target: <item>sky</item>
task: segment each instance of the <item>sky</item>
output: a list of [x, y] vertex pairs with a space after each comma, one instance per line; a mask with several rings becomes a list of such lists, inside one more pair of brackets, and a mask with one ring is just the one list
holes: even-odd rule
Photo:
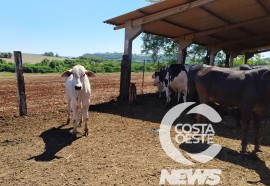
[[[144, 0], [61, 0], [9, 0], [7, 1], [1, 1], [0, 22], [1, 22], [0, 37], [0, 52], [12, 52], [17, 50], [26, 53], [42, 54], [50, 51], [57, 53], [61, 56], [71, 56], [75, 57], [80, 56], [86, 53], [107, 52], [123, 52], [124, 48], [124, 29], [114, 31], [113, 26], [102, 22], [106, 20], [132, 11], [150, 4]], [[141, 50], [141, 46], [142, 42], [140, 36], [133, 41], [133, 53], [139, 54]]]
[[[57, 53], [61, 56], [68, 56], [77, 57], [87, 53], [122, 52], [124, 49], [124, 29], [118, 30], [114, 30], [112, 25], [105, 24], [103, 21], [124, 14], [142, 7], [150, 5], [150, 3], [145, 0], [60, 0], [7, 0], [1, 2], [0, 21], [1, 25], [0, 34], [0, 52], [5, 52], [22, 51], [23, 53], [42, 54], [45, 52], [52, 52]], [[133, 41], [133, 53], [140, 54], [142, 42], [140, 36]], [[269, 51], [264, 57], [270, 57]]]

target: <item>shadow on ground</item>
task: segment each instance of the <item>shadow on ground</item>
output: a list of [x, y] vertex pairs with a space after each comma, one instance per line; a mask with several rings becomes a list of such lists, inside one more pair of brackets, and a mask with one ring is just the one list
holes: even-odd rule
[[[93, 112], [107, 113], [140, 120], [153, 122], [159, 124], [166, 113], [173, 105], [168, 108], [164, 108], [165, 98], [158, 98], [156, 94], [146, 94], [138, 96], [138, 100], [139, 104], [135, 105], [130, 105], [126, 102], [120, 101], [112, 101], [100, 104], [90, 106], [90, 110]], [[256, 171], [260, 177], [260, 182], [266, 185], [270, 185], [270, 171], [265, 162], [259, 158], [256, 154], [250, 154], [244, 155], [232, 149], [226, 148], [228, 147], [223, 147], [221, 151], [216, 158], [220, 159], [222, 161], [227, 162]], [[241, 135], [241, 127], [237, 126], [237, 120], [233, 115], [235, 114], [233, 110], [231, 111], [225, 110], [218, 110], [222, 118], [222, 122], [217, 124], [213, 124], [215, 135], [238, 140], [240, 147]], [[270, 128], [268, 124], [269, 119], [261, 122], [261, 133], [260, 131], [261, 139], [261, 144], [265, 146], [270, 146]], [[195, 123], [195, 115], [188, 117], [183, 113], [185, 117], [180, 116], [176, 121], [178, 123]], [[251, 129], [248, 135], [251, 142], [253, 138], [252, 135], [252, 124]], [[201, 152], [207, 148], [206, 146], [201, 148], [195, 147], [196, 150]], [[192, 151], [192, 148], [187, 148], [186, 151]], [[249, 181], [250, 184], [256, 184], [256, 182]], [[157, 130], [159, 127], [157, 124]]]
[[58, 159], [62, 157], [57, 156], [56, 154], [64, 148], [70, 145], [76, 140], [79, 138], [74, 138], [70, 132], [70, 130], [73, 128], [62, 128], [67, 125], [62, 125], [56, 128], [54, 127], [41, 133], [40, 137], [42, 138], [45, 144], [45, 151], [41, 154], [30, 158], [27, 160], [31, 160], [33, 159], [36, 161], [50, 161], [54, 159]]
[[106, 113], [123, 116], [124, 117], [130, 118], [159, 123], [164, 115], [169, 109], [168, 108], [164, 108], [165, 104], [165, 100], [163, 98], [159, 98], [156, 94], [149, 93], [151, 94], [145, 94], [137, 96], [137, 103], [129, 106], [128, 101], [119, 101], [111, 100], [111, 101], [95, 105], [91, 105], [90, 107], [90, 111], [105, 113]]
[[[170, 104], [168, 108], [164, 108], [165, 104], [165, 98], [158, 98], [157, 94], [151, 93], [137, 96], [138, 104], [129, 105], [127, 101], [118, 101], [112, 100], [108, 102], [90, 106], [90, 111], [97, 112], [106, 113], [123, 116], [124, 117], [146, 121], [157, 123], [160, 123], [162, 119], [169, 109], [175, 105]], [[224, 110], [223, 108], [217, 110], [222, 118], [222, 122], [217, 124], [213, 125], [215, 131], [215, 135], [222, 136], [228, 138], [239, 140], [241, 139], [241, 127], [237, 125], [237, 118], [234, 118], [237, 114], [235, 110], [231, 109]], [[261, 144], [266, 146], [270, 146], [270, 134], [269, 119], [265, 119], [261, 124], [261, 133], [260, 131], [261, 139]], [[177, 119], [175, 123], [196, 123], [195, 119], [195, 115], [190, 115], [186, 117], [185, 112]], [[252, 124], [248, 135], [252, 140]], [[176, 103], [176, 99], [173, 99], [172, 102]]]
[[[248, 169], [253, 170], [260, 176], [260, 180], [258, 181], [247, 181], [247, 183], [251, 184], [255, 184], [262, 183], [266, 185], [270, 185], [270, 170], [267, 166], [265, 162], [258, 157], [258, 154], [254, 153], [248, 153], [242, 154], [234, 150], [230, 149], [226, 147], [222, 147], [221, 151], [219, 153], [215, 158], [219, 159], [219, 160], [237, 165]], [[192, 153], [197, 153], [201, 152], [209, 147], [209, 145], [205, 143], [195, 144], [197, 145], [191, 144], [187, 144], [183, 143], [178, 147], [181, 149], [187, 152]]]

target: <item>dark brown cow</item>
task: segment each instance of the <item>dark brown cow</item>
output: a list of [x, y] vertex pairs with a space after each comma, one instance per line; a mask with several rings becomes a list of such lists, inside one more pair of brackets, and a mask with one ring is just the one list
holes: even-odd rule
[[[266, 116], [268, 112], [268, 105], [270, 105], [270, 69], [266, 68], [257, 69], [246, 71], [236, 71], [228, 69], [219, 68], [215, 67], [207, 67], [209, 68], [204, 68], [199, 72], [195, 78], [196, 86], [198, 92], [199, 98], [201, 103], [208, 103], [212, 101], [229, 107], [235, 107], [239, 108], [241, 112], [242, 122], [242, 152], [246, 152], [247, 142], [247, 133], [249, 129], [251, 117], [253, 117], [254, 127], [254, 137], [255, 151], [260, 151], [259, 140], [259, 136], [260, 120]], [[199, 122], [201, 122], [201, 118], [198, 117]]]

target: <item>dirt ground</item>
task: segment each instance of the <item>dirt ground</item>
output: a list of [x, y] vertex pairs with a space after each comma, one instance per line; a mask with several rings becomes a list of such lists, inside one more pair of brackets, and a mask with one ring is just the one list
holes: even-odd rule
[[[0, 74], [0, 185], [89, 185], [93, 186], [104, 185], [158, 185], [162, 169], [222, 169], [220, 185], [270, 185], [270, 132], [269, 119], [263, 121], [261, 129], [261, 135], [262, 153], [242, 155], [239, 153], [240, 147], [240, 128], [235, 126], [235, 119], [229, 115], [222, 115], [223, 122], [214, 125], [215, 134], [214, 141], [222, 146], [221, 152], [212, 160], [205, 164], [197, 164], [193, 166], [185, 166], [175, 162], [165, 154], [160, 145], [158, 131], [161, 120], [168, 109], [164, 109], [165, 98], [158, 98], [155, 93], [156, 89], [152, 85], [151, 74], [147, 72], [142, 96], [141, 87], [142, 74], [132, 74], [132, 81], [137, 83], [138, 95], [138, 105], [129, 105], [125, 102], [115, 101], [119, 91], [119, 74], [97, 74], [96, 78], [91, 78], [92, 96], [90, 110], [90, 128], [88, 137], [82, 136], [83, 128], [79, 128], [78, 138], [74, 140], [71, 136], [72, 125], [65, 125], [66, 119], [66, 105], [64, 93], [64, 80], [58, 75], [29, 75], [25, 75], [28, 112], [27, 117], [18, 117], [16, 81], [14, 74]], [[253, 145], [249, 144], [249, 150], [252, 151]], [[252, 126], [249, 134], [251, 142]]]

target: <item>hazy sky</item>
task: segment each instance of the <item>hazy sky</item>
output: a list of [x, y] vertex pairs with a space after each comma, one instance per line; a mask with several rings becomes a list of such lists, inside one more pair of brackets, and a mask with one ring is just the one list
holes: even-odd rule
[[[0, 22], [1, 22], [0, 37], [0, 51], [5, 52], [11, 52], [18, 49], [24, 53], [34, 53], [39, 54], [51, 51], [62, 56], [79, 56], [85, 53], [102, 52], [123, 52], [124, 34], [124, 29], [114, 31], [112, 26], [102, 22], [106, 20], [123, 14], [148, 5], [150, 4], [144, 0], [60, 0], [10, 0], [6, 1], [1, 1]], [[133, 53], [140, 53], [141, 47], [141, 40], [139, 36], [134, 42]]]
[[[150, 4], [144, 0], [57, 0], [6, 0], [1, 2], [0, 21], [1, 25], [0, 34], [0, 52], [11, 52], [17, 50], [27, 53], [41, 54], [45, 52], [52, 52], [57, 53], [61, 56], [72, 56], [76, 57], [86, 53], [105, 52], [123, 52], [124, 44], [124, 29], [114, 31], [112, 26], [102, 22], [106, 20], [123, 14], [148, 5]], [[133, 43], [133, 53], [140, 53], [141, 49], [141, 39], [139, 36]]]

